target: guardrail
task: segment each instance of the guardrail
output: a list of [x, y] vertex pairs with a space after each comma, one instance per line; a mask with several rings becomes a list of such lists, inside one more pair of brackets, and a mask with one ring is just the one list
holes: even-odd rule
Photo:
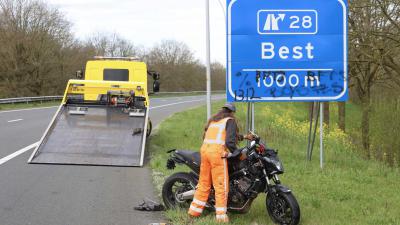
[[[39, 96], [37, 97], [26, 97], [12, 98], [0, 99], [0, 104], [8, 104], [23, 103], [40, 102], [42, 103], [43, 102], [60, 100], [64, 97], [62, 96]], [[206, 93], [206, 91], [190, 91], [186, 92], [159, 92], [153, 95], [173, 94], [189, 94]], [[212, 93], [225, 93], [225, 91], [223, 90], [220, 90], [216, 91], [212, 91]]]
[[41, 102], [50, 101], [61, 100], [63, 96], [39, 96], [37, 97], [26, 97], [12, 98], [0, 99], [0, 104], [7, 104], [22, 103]]

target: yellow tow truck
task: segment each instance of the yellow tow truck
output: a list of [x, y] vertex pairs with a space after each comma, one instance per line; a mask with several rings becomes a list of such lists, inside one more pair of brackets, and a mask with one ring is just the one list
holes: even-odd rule
[[153, 80], [153, 92], [158, 92], [160, 87], [159, 78], [159, 73], [148, 71], [146, 64], [130, 57], [97, 57], [87, 62], [84, 72], [78, 71], [76, 75], [78, 79], [69, 80], [60, 106], [27, 163], [64, 164], [92, 165], [131, 166], [143, 166], [146, 139], [151, 131], [151, 122], [149, 118], [149, 96], [146, 77], [151, 76]]

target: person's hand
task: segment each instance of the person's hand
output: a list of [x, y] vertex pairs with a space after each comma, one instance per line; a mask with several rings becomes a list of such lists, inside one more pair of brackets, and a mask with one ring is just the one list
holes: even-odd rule
[[254, 136], [250, 133], [245, 135], [244, 134], [244, 139], [251, 140], [249, 141], [254, 140]]
[[237, 137], [238, 141], [243, 141], [244, 137], [243, 135], [239, 134]]

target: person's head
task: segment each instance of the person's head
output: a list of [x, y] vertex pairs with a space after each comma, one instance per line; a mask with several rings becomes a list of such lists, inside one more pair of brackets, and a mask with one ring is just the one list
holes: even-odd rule
[[237, 112], [236, 111], [236, 108], [234, 104], [235, 103], [229, 103], [229, 102], [225, 104], [222, 108], [223, 109], [225, 109], [232, 112], [233, 113]]
[[[237, 121], [236, 117], [235, 116], [236, 108], [234, 104], [229, 102], [225, 104], [224, 105], [220, 110], [214, 115], [211, 117], [206, 125], [204, 130], [207, 131], [208, 128], [211, 122], [215, 122], [229, 117], [236, 121]], [[204, 139], [204, 134], [203, 137]]]
[[234, 104], [232, 103], [226, 103], [216, 114], [211, 117], [209, 122], [213, 121], [215, 122], [225, 118], [230, 117], [234, 118], [234, 115], [236, 111], [236, 108]]

